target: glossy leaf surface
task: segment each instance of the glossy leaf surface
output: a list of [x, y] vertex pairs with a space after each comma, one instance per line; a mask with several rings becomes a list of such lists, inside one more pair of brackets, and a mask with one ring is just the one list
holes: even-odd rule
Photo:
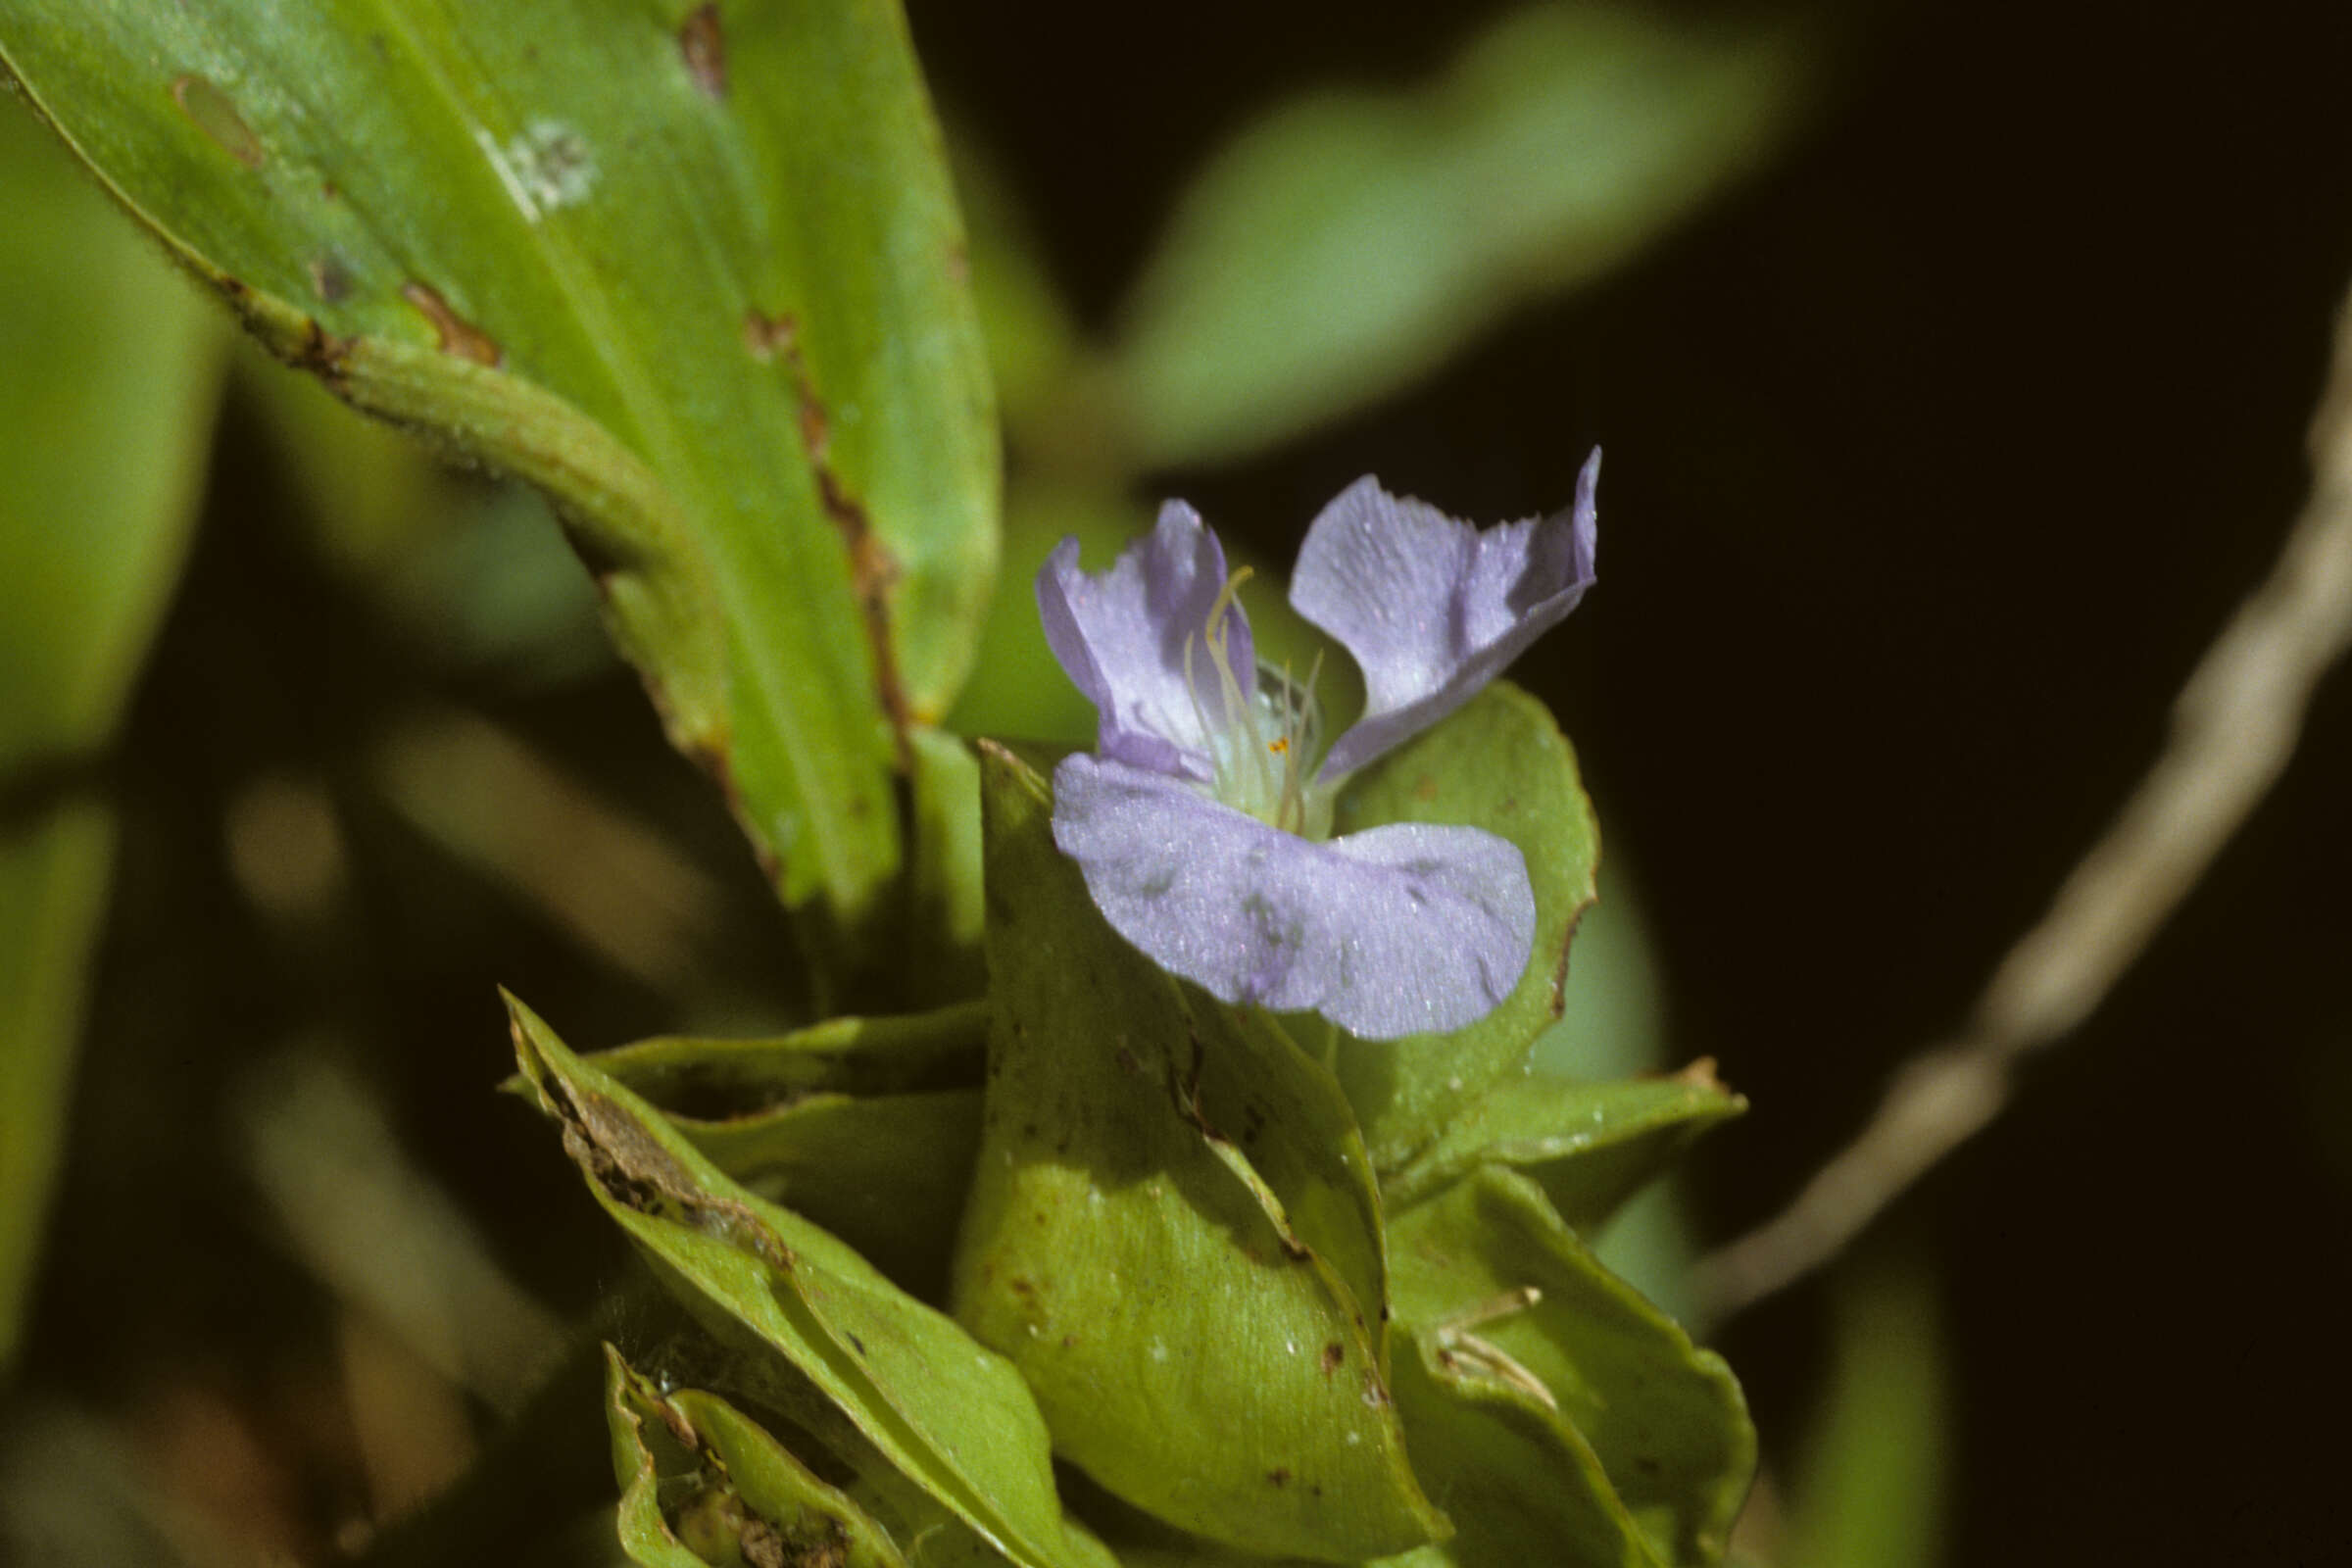
[[1360, 1119], [1376, 1164], [1384, 1175], [1398, 1167], [1497, 1082], [1522, 1068], [1537, 1038], [1559, 1014], [1568, 947], [1578, 919], [1593, 898], [1599, 848], [1597, 826], [1581, 784], [1573, 751], [1543, 704], [1507, 682], [1497, 682], [1448, 719], [1377, 761], [1349, 785], [1337, 804], [1335, 830], [1344, 833], [1392, 822], [1460, 823], [1488, 829], [1518, 846], [1526, 859], [1539, 913], [1535, 949], [1515, 991], [1488, 1018], [1447, 1036], [1421, 1035], [1391, 1043], [1340, 1042], [1339, 1073]]
[[1582, 1233], [1598, 1229], [1626, 1200], [1668, 1168], [1704, 1129], [1743, 1111], [1746, 1102], [1723, 1089], [1707, 1071], [1592, 1084], [1538, 1075], [1503, 1083], [1458, 1117], [1403, 1168], [1384, 1182], [1384, 1199], [1401, 1208], [1487, 1163], [1524, 1170], [1539, 1181], [1565, 1221]]
[[622, 648], [647, 673], [676, 744], [711, 764], [790, 903], [819, 898], [851, 926], [875, 916], [905, 853], [891, 784], [912, 730], [944, 713], [967, 667], [994, 564], [997, 457], [985, 365], [962, 269], [960, 231], [903, 19], [890, 0], [643, 0], [514, 8], [364, 0], [265, 9], [222, 1], [92, 8], [68, 0], [25, 0], [0, 15], [0, 55], [38, 106], [133, 213], [232, 303], [264, 344], [360, 405], [549, 490], [599, 578]]
[[1046, 1412], [1058, 1451], [1125, 1500], [1182, 1528], [1255, 1551], [1345, 1562], [1398, 1549], [1445, 1533], [1408, 1470], [1383, 1370], [1380, 1312], [1386, 1278], [1369, 1166], [1336, 1083], [1265, 1015], [1229, 1008], [1168, 976], [1115, 935], [1090, 903], [1077, 867], [1054, 847], [1047, 783], [1007, 751], [983, 748], [993, 1029], [983, 1148], [955, 1281], [957, 1316], [1018, 1364]]
[[937, 1512], [1023, 1568], [1100, 1568], [1106, 1560], [1088, 1537], [1065, 1529], [1050, 1469], [1047, 1432], [1017, 1372], [944, 1316], [899, 1290], [850, 1248], [817, 1226], [733, 1184], [643, 1100], [573, 1054], [529, 1010], [511, 1001], [518, 1059], [541, 1106], [563, 1126], [564, 1143], [603, 1208], [632, 1239], [691, 1313], [747, 1356], [739, 1371], [906, 1512]]
[[[1544, 1559], [1545, 1540], [1624, 1541], [1610, 1551], [1585, 1548], [1593, 1561], [1710, 1563], [1720, 1560], [1754, 1466], [1755, 1439], [1738, 1384], [1718, 1355], [1694, 1347], [1684, 1330], [1600, 1266], [1528, 1177], [1490, 1165], [1394, 1218], [1391, 1227], [1397, 1319], [1420, 1348], [1427, 1380], [1417, 1392], [1398, 1382], [1416, 1461], [1441, 1496], [1448, 1483], [1491, 1490], [1487, 1541], [1518, 1544], [1521, 1556], [1497, 1555], [1464, 1527], [1463, 1568]], [[1512, 1295], [1532, 1287], [1539, 1298], [1521, 1305]], [[1425, 1427], [1451, 1435], [1424, 1442]], [[1598, 1482], [1583, 1456], [1598, 1461]]]

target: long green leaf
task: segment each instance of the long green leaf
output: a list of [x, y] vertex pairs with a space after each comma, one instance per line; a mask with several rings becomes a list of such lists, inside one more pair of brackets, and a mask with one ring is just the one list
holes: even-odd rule
[[8, 451], [0, 466], [0, 1364], [12, 1356], [62, 1137], [86, 983], [85, 966], [103, 910], [115, 830], [112, 810], [81, 793], [82, 775], [113, 732], [185, 553], [220, 382], [221, 336], [195, 293], [168, 272], [16, 106], [0, 101], [0, 420]]
[[421, 0], [86, 6], [78, 0], [18, 0], [0, 14], [0, 60], [126, 207], [232, 303], [264, 344], [355, 403], [548, 489], [600, 579], [622, 649], [645, 670], [675, 743], [715, 769], [789, 903], [819, 899], [851, 928], [879, 917], [905, 852], [892, 782], [915, 730], [946, 711], [967, 668], [994, 567], [997, 454], [984, 360], [962, 269], [962, 241], [926, 99], [894, 0], [564, 0], [524, 8]]

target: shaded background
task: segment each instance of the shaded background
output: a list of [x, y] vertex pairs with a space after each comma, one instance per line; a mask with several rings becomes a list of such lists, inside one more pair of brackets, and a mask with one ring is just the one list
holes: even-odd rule
[[[1871, 1109], [1892, 1065], [1956, 1025], [1986, 973], [2155, 755], [2179, 681], [2272, 558], [2307, 485], [2302, 442], [2352, 257], [2352, 147], [2342, 122], [2352, 16], [2333, 8], [1848, 6], [1816, 19], [1796, 116], [1742, 180], [1606, 276], [1516, 307], [1435, 372], [1355, 415], [1233, 463], [1174, 465], [1149, 478], [1281, 562], [1319, 504], [1360, 471], [1482, 520], [1559, 503], [1591, 442], [1604, 441], [1602, 586], [1519, 670], [1577, 739], [1609, 845], [1608, 896], [1645, 909], [1673, 1059], [1710, 1054], [1756, 1108], [1700, 1152], [1686, 1195], [1702, 1237], [1724, 1239], [1772, 1212]], [[252, 1096], [291, 1050], [352, 1075], [533, 1297], [573, 1313], [622, 1265], [541, 1129], [489, 1087], [507, 1067], [496, 984], [516, 989], [585, 1044], [790, 1016], [790, 939], [715, 799], [663, 746], [634, 682], [575, 634], [582, 590], [546, 559], [543, 520], [479, 481], [438, 476], [415, 503], [447, 517], [427, 546], [384, 549], [285, 459], [290, 423], [263, 372], [240, 371], [221, 416], [195, 551], [109, 767], [125, 824], [67, 1167], [23, 1371], [23, 1396], [106, 1412], [164, 1490], [270, 1521], [265, 1539], [313, 1553], [386, 1485], [327, 1395], [355, 1365], [349, 1326], [255, 1194]], [[1886, 1561], [2289, 1563], [2339, 1551], [2341, 1253], [2352, 1212], [2352, 1011], [2341, 982], [2352, 938], [2352, 685], [2324, 685], [2294, 768], [2197, 894], [2080, 1036], [2029, 1069], [2019, 1102], [1893, 1215], [1894, 1313], [1946, 1405], [1943, 1502]], [[914, 34], [960, 150], [978, 150], [1082, 326], [1108, 335], [1181, 191], [1242, 122], [1301, 88], [1406, 89], [1506, 8], [1203, 2], [1146, 15], [1066, 4], [917, 4]], [[1819, 1448], [1840, 1346], [1817, 1281], [1717, 1334], [1753, 1399], [1777, 1499]], [[1045, 417], [1012, 447], [1013, 479], [1069, 457]], [[1764, 1521], [1750, 1550], [1799, 1552]]]

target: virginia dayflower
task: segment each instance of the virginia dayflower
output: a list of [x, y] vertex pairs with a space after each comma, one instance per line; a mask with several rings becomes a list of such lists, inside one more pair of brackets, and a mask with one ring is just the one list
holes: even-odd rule
[[1456, 1029], [1481, 1018], [1512, 991], [1530, 959], [1537, 914], [1526, 866], [1515, 845], [1470, 825], [1393, 824], [1331, 838], [1332, 804], [1349, 774], [1456, 710], [1575, 606], [1593, 579], [1595, 451], [1565, 513], [1481, 530], [1361, 478], [1331, 502], [1309, 527], [1293, 575], [1290, 604], [1357, 660], [1367, 689], [1364, 715], [1324, 749], [1313, 684], [1260, 663], [1218, 541], [1189, 505], [1169, 501], [1152, 530], [1102, 574], [1081, 571], [1076, 539], [1065, 539], [1040, 570], [1035, 587], [1047, 638], [1061, 665], [1099, 711], [1098, 751], [1066, 758], [1054, 773], [1054, 834], [1110, 925], [1152, 960], [1227, 1002], [1317, 1012], [1361, 1038]]

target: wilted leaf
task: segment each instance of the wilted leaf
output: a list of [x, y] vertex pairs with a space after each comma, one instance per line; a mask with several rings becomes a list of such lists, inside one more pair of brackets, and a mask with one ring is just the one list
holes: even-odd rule
[[1792, 38], [1647, 9], [1581, 3], [1516, 11], [1474, 42], [1440, 82], [1405, 94], [1326, 93], [1283, 107], [1248, 129], [1200, 176], [1133, 295], [1115, 363], [1142, 456], [1159, 466], [1226, 459], [1280, 440], [1408, 382], [1526, 300], [1579, 284], [1615, 266], [1771, 151], [1789, 117], [1800, 64]]
[[902, 1517], [935, 1511], [1024, 1568], [1102, 1568], [1107, 1559], [1087, 1536], [1065, 1529], [1050, 1469], [1048, 1435], [1019, 1374], [942, 1314], [904, 1294], [838, 1238], [730, 1182], [657, 1111], [612, 1077], [574, 1056], [530, 1010], [510, 998], [518, 1060], [542, 1107], [562, 1124], [565, 1145], [599, 1202], [634, 1241], [687, 1308], [712, 1332], [747, 1352], [739, 1373], [858, 1473]]
[[886, 1530], [841, 1492], [816, 1477], [774, 1437], [716, 1396], [691, 1389], [664, 1394], [606, 1346], [608, 1419], [617, 1481], [623, 1490], [617, 1517], [621, 1543], [631, 1559], [647, 1568], [700, 1568], [704, 1564], [825, 1564], [829, 1568], [906, 1568], [906, 1561]]
[[962, 270], [960, 231], [902, 16], [889, 0], [655, 0], [623, 8], [573, 1], [530, 8], [360, 0], [260, 9], [223, 0], [92, 9], [70, 0], [25, 0], [0, 16], [0, 57], [66, 138], [192, 271], [219, 287], [266, 345], [358, 404], [548, 489], [600, 579], [623, 650], [648, 672], [675, 742], [713, 766], [790, 903], [819, 898], [851, 927], [877, 917], [904, 854], [891, 784], [910, 730], [943, 714], [966, 670], [993, 574], [997, 454], [983, 354]]
[[114, 841], [113, 811], [87, 796], [88, 776], [120, 718], [129, 688], [178, 573], [193, 520], [219, 386], [223, 340], [199, 296], [164, 269], [17, 105], [0, 103], [0, 432], [6, 431], [6, 462], [0, 462], [0, 1365], [12, 1356], [62, 1137], [86, 987], [85, 965], [103, 914]]
[[1380, 1171], [1393, 1172], [1504, 1077], [1521, 1070], [1538, 1036], [1559, 1013], [1568, 947], [1579, 917], [1592, 900], [1599, 849], [1596, 823], [1579, 779], [1574, 753], [1543, 704], [1507, 682], [1497, 682], [1448, 719], [1381, 760], [1349, 785], [1337, 804], [1335, 827], [1341, 834], [1391, 822], [1462, 823], [1487, 829], [1518, 845], [1527, 862], [1538, 909], [1536, 948], [1515, 991], [1488, 1018], [1447, 1036], [1418, 1035], [1390, 1044], [1340, 1040], [1339, 1070]]
[[1382, 1365], [1383, 1264], [1369, 1165], [1335, 1082], [1262, 1013], [1237, 1011], [1172, 979], [1109, 930], [1052, 837], [1047, 784], [1010, 754], [992, 746], [983, 755], [992, 1000], [996, 1008], [983, 1149], [956, 1275], [957, 1316], [1018, 1364], [1047, 1413], [1057, 1450], [1117, 1495], [1183, 1528], [1257, 1551], [1348, 1561], [1429, 1540], [1445, 1531], [1407, 1469]]
[[[1547, 1551], [1493, 1554], [1565, 1529], [1569, 1540], [1597, 1542], [1631, 1530], [1622, 1546], [1590, 1560], [1702, 1564], [1719, 1561], [1753, 1472], [1755, 1440], [1739, 1388], [1725, 1363], [1599, 1265], [1529, 1178], [1490, 1165], [1391, 1220], [1396, 1319], [1421, 1348], [1428, 1405], [1418, 1403], [1399, 1367], [1399, 1390], [1415, 1462], [1440, 1496], [1448, 1486], [1482, 1489], [1484, 1536], [1476, 1536], [1461, 1504], [1452, 1505], [1467, 1544], [1454, 1560], [1469, 1568], [1547, 1559]], [[1588, 1451], [1599, 1466], [1597, 1480], [1582, 1455]]]

